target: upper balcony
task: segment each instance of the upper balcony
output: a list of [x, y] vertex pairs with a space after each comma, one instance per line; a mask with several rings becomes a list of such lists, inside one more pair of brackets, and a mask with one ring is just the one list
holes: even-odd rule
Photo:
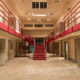
[[16, 18], [9, 10], [5, 4], [4, 4], [2, 0], [0, 0], [0, 30], [5, 31], [15, 36], [23, 39], [24, 38], [21, 33], [21, 24], [20, 23]]
[[[79, 30], [80, 30], [80, 0], [70, 11], [67, 15], [66, 13], [66, 15], [62, 20], [57, 26], [55, 29], [55, 39], [57, 39], [70, 34]], [[78, 34], [74, 35], [72, 35], [72, 37], [80, 35], [79, 31]], [[70, 35], [70, 37], [71, 37], [71, 36]]]
[[54, 30], [53, 34], [50, 34], [47, 39], [47, 42], [45, 43], [49, 43], [49, 42], [54, 40], [58, 41], [64, 39], [77, 36], [80, 36], [80, 1], [69, 11], [71, 12], [67, 13], [59, 23], [59, 25], [58, 23]]
[[[55, 26], [53, 37], [50, 38], [48, 40], [47, 42], [54, 40], [60, 40], [65, 39], [71, 37], [79, 36], [80, 34], [80, 0], [70, 11], [67, 15], [66, 13], [66, 17], [65, 15], [64, 18], [58, 23], [60, 24], [57, 24], [56, 28]], [[53, 34], [49, 35], [49, 37], [52, 35]]]

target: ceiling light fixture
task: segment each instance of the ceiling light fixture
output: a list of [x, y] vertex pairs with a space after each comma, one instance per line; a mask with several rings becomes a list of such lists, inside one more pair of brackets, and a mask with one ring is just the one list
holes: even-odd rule
[[41, 22], [41, 20], [37, 20], [37, 22]]
[[31, 21], [33, 19], [29, 18], [28, 17], [27, 21]]
[[47, 19], [48, 22], [52, 20], [51, 19]]
[[48, 15], [44, 14], [36, 14], [32, 13], [32, 16], [43, 16], [44, 17]]

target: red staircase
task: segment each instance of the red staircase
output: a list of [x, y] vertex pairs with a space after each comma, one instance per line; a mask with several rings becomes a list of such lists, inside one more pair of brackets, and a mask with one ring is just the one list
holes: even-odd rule
[[46, 60], [46, 56], [45, 45], [43, 44], [39, 45], [35, 45], [35, 47], [33, 59], [36, 60]]

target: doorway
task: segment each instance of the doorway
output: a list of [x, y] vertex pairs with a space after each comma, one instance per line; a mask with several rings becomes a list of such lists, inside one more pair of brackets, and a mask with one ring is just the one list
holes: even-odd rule
[[15, 51], [14, 46], [15, 48], [14, 41], [13, 40], [9, 40], [8, 43], [8, 59], [10, 60], [14, 59], [15, 55]]
[[4, 39], [0, 39], [0, 65], [4, 65], [6, 60], [5, 57], [5, 52], [6, 46], [5, 48], [6, 44], [6, 40]]
[[79, 38], [75, 40], [75, 50], [76, 48], [75, 53], [77, 55], [75, 55], [78, 66], [79, 68], [80, 66], [80, 38]]
[[43, 38], [37, 38], [35, 39], [36, 45], [40, 45], [43, 44]]
[[59, 55], [59, 42], [56, 42], [55, 45], [55, 52], [58, 57]]

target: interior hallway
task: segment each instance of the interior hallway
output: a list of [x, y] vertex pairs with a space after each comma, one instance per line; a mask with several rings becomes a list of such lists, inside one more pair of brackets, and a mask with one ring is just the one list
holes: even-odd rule
[[34, 61], [31, 59], [25, 58], [27, 57], [23, 58], [24, 57], [20, 58], [15, 58], [14, 60], [10, 60], [4, 65], [6, 66], [0, 66], [0, 80], [80, 80], [80, 70], [78, 67], [77, 69], [77, 64], [64, 59], [64, 58], [59, 57], [49, 58], [47, 60], [43, 61]]

